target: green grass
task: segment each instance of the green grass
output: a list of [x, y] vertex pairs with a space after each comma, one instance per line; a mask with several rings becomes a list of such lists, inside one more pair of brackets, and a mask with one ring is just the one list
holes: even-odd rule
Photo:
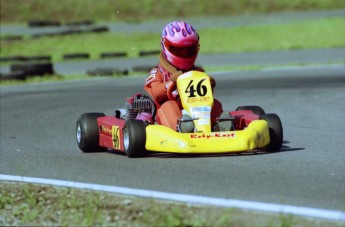
[[179, 17], [201, 16], [208, 15], [230, 15], [252, 13], [262, 13], [297, 10], [334, 9], [345, 8], [345, 1], [341, 0], [259, 0], [255, 1], [251, 0], [236, 0], [231, 1], [217, 0], [159, 0], [142, 0], [138, 1], [118, 0], [60, 0], [56, 1], [52, 0], [0, 0], [1, 4], [0, 11], [1, 23], [11, 23], [26, 22], [31, 19], [57, 20], [62, 22], [83, 20], [88, 19], [99, 21], [134, 21], [151, 20], [156, 18]]
[[260, 51], [283, 50], [317, 48], [345, 47], [345, 18], [336, 18], [331, 19], [311, 20], [302, 22], [280, 25], [261, 26], [253, 27], [243, 27], [231, 29], [211, 29], [199, 31], [200, 33], [202, 44], [202, 50], [207, 53], [232, 52]]
[[[235, 28], [209, 29], [203, 29], [199, 30], [201, 38], [201, 50], [200, 54], [215, 53], [224, 53], [254, 51], [283, 50], [314, 48], [336, 48], [345, 46], [345, 19], [341, 18], [332, 18], [306, 21], [280, 25], [256, 26], [251, 26]], [[137, 57], [139, 51], [146, 50], [159, 50], [160, 46], [160, 31], [156, 33], [136, 33], [132, 34], [118, 33], [87, 34], [58, 37], [48, 37], [36, 39], [32, 39], [28, 38], [22, 41], [0, 41], [1, 50], [0, 57], [22, 55], [26, 56], [45, 55], [51, 55], [54, 61], [62, 61], [63, 54], [70, 53], [86, 52], [90, 54], [92, 59], [98, 59], [100, 53], [104, 52], [115, 51], [126, 52], [129, 57]]]
[[282, 226], [286, 227], [295, 226], [341, 226], [341, 223], [328, 221], [320, 219], [314, 219], [282, 214], [269, 214], [265, 213], [244, 211], [235, 209], [207, 206], [199, 206], [188, 204], [177, 203], [166, 201], [158, 201], [151, 199], [124, 196], [85, 190], [19, 183], [1, 182], [0, 193], [0, 225], [5, 226], [16, 226], [20, 225], [39, 226], [152, 226], [273, 226]]

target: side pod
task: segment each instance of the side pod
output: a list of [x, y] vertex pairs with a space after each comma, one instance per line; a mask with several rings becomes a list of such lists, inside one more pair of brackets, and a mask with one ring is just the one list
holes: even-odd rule
[[99, 144], [100, 146], [120, 151], [124, 151], [123, 138], [123, 129], [125, 124], [125, 120], [116, 118], [117, 117], [111, 116], [104, 116], [106, 117], [101, 117], [97, 119], [98, 124], [99, 128]]

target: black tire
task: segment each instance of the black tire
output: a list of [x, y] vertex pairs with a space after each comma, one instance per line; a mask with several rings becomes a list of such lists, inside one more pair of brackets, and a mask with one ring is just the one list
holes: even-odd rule
[[78, 21], [66, 22], [66, 24], [64, 25], [69, 26], [78, 26], [87, 25], [91, 25], [95, 24], [95, 22], [91, 20], [86, 20], [82, 21]]
[[43, 61], [50, 62], [51, 60], [51, 56], [28, 56], [30, 57], [25, 57], [25, 60], [30, 61]]
[[95, 152], [103, 152], [107, 150], [107, 148], [101, 147], [99, 145], [99, 130], [97, 122], [97, 118], [105, 116], [105, 114], [101, 113], [83, 113], [79, 118], [76, 125], [76, 135], [77, 143], [79, 147], [82, 151], [86, 153]]
[[256, 106], [252, 105], [254, 106], [241, 106], [236, 109], [237, 110], [249, 110], [253, 111], [253, 113], [258, 115], [260, 116], [266, 113], [265, 112], [260, 106]]
[[283, 141], [283, 130], [281, 121], [278, 115], [274, 114], [264, 114], [260, 116], [260, 119], [268, 121], [270, 139], [270, 143], [269, 144], [266, 148], [267, 151], [273, 152], [278, 151], [281, 149]]
[[55, 21], [41, 20], [31, 20], [29, 21], [28, 22], [28, 26], [31, 27], [37, 27], [54, 26], [59, 26], [61, 25], [59, 21]]
[[146, 140], [146, 123], [142, 121], [138, 120], [128, 120], [123, 131], [124, 146], [126, 155], [131, 158], [134, 157], [140, 157], [144, 156], [148, 153], [147, 152], [145, 148]]
[[26, 78], [26, 76], [24, 72], [20, 71], [15, 71], [13, 72], [9, 72], [4, 74], [0, 73], [0, 81], [11, 80], [25, 80]]
[[27, 76], [37, 76], [50, 75], [54, 74], [53, 64], [49, 62], [45, 63], [37, 63], [19, 64], [12, 64], [10, 67], [11, 72], [14, 72], [21, 71]]
[[160, 51], [158, 50], [151, 50], [147, 51], [141, 51], [139, 52], [139, 56], [143, 57], [146, 56], [156, 55], [160, 53]]
[[97, 69], [89, 70], [87, 71], [87, 75], [94, 76], [106, 76], [123, 75], [128, 75], [128, 71], [127, 69], [119, 70], [121, 69], [111, 68], [95, 68]]
[[0, 62], [11, 62], [22, 61], [26, 60], [26, 57], [20, 56], [10, 56], [8, 57], [2, 57], [0, 58]]
[[64, 54], [63, 56], [64, 60], [80, 59], [86, 59], [90, 58], [90, 54], [88, 53], [72, 53], [70, 54]]
[[122, 57], [126, 57], [127, 55], [127, 53], [125, 52], [109, 52], [105, 53], [101, 53], [100, 55], [100, 58], [113, 58]]
[[90, 29], [85, 29], [86, 32], [100, 33], [105, 32], [109, 32], [109, 28], [106, 26], [96, 26], [98, 27], [88, 28]]

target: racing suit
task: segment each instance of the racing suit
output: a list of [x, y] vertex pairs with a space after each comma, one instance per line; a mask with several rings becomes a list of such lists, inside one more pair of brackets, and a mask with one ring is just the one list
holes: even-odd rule
[[[161, 124], [171, 128], [171, 129], [176, 130], [178, 121], [182, 116], [182, 107], [179, 101], [169, 100], [167, 94], [167, 89], [172, 79], [176, 80], [177, 77], [185, 72], [180, 71], [173, 66], [160, 54], [160, 60], [159, 65], [155, 66], [150, 72], [146, 79], [144, 87], [145, 91], [152, 97], [157, 107], [156, 120], [159, 124]], [[211, 115], [211, 120], [212, 126], [221, 113], [223, 112], [222, 105], [218, 100], [214, 99], [214, 104], [212, 108]], [[193, 66], [191, 70], [195, 70], [199, 71], [204, 72], [204, 70], [198, 67]], [[211, 76], [211, 83], [212, 87], [215, 87], [215, 81]]]

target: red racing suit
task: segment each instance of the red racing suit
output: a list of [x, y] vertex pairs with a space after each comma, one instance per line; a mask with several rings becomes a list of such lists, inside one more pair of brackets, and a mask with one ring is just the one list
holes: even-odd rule
[[[166, 60], [161, 54], [160, 56], [160, 63], [152, 69], [146, 79], [144, 87], [145, 91], [152, 97], [157, 107], [156, 120], [158, 123], [169, 127], [174, 130], [178, 129], [177, 128], [177, 122], [182, 116], [181, 112], [182, 108], [179, 101], [173, 101], [168, 99], [167, 92], [167, 88], [170, 83], [171, 78], [176, 77], [181, 74], [186, 72], [179, 71], [173, 66], [169, 63]], [[223, 111], [222, 105], [218, 100], [214, 99], [214, 104], [212, 108], [211, 115], [211, 119], [212, 125], [216, 120], [216, 118], [220, 116]], [[204, 72], [204, 70], [198, 67], [194, 67], [190, 70], [195, 70]], [[211, 83], [214, 88], [215, 86], [215, 82], [213, 78], [211, 78]]]

